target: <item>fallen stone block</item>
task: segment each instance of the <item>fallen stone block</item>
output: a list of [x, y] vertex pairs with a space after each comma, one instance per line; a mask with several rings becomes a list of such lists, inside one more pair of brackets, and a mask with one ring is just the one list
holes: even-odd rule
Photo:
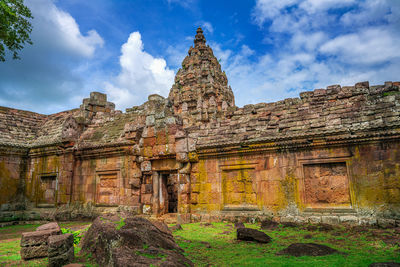
[[51, 230], [59, 232], [59, 234], [61, 234], [61, 230], [57, 222], [51, 222], [53, 223], [49, 223], [39, 226], [36, 230], [36, 231]]
[[267, 219], [267, 220], [262, 221], [261, 224], [261, 229], [268, 230], [275, 229], [277, 228], [279, 224], [277, 222], [270, 220]]
[[304, 256], [321, 256], [328, 255], [336, 253], [340, 253], [338, 251], [334, 249], [327, 246], [313, 243], [296, 243], [289, 245], [289, 247], [278, 252], [277, 255], [289, 255], [297, 257]]
[[48, 240], [48, 259], [50, 267], [57, 267], [62, 266], [71, 262], [74, 260], [74, 239], [72, 234], [68, 233], [69, 234], [50, 236]]
[[268, 243], [272, 240], [271, 237], [270, 237], [263, 232], [259, 231], [255, 229], [247, 228], [238, 228], [237, 231], [237, 238], [238, 240], [249, 241], [253, 241], [261, 243]]
[[52, 229], [39, 231], [23, 233], [20, 244], [21, 248], [20, 254], [22, 259], [25, 260], [36, 258], [47, 257], [48, 253], [48, 238], [51, 236], [61, 234], [61, 229], [54, 228]]

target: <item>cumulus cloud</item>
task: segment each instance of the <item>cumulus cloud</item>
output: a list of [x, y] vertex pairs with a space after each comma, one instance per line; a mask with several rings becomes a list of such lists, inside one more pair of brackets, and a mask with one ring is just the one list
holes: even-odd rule
[[166, 97], [173, 83], [174, 77], [174, 71], [168, 68], [166, 62], [163, 58], [155, 58], [144, 50], [144, 46], [139, 32], [132, 32], [126, 43], [122, 45], [121, 51], [120, 62], [121, 71], [112, 82], [105, 82], [105, 89], [111, 101], [115, 102], [118, 108], [126, 108], [135, 105], [139, 105], [146, 101], [149, 94], [159, 94]]
[[297, 97], [299, 92], [316, 88], [324, 88], [329, 85], [334, 84], [351, 85], [359, 81], [368, 80], [373, 84], [379, 84], [387, 80], [398, 80], [400, 71], [400, 2], [389, 0], [329, 0], [325, 1], [309, 0], [285, 0], [281, 1], [265, 0], [258, 0], [252, 12], [253, 20], [264, 33], [269, 45], [273, 46], [272, 50], [265, 54], [257, 54], [255, 60], [242, 49], [238, 52], [223, 50], [220, 46], [215, 49], [215, 55], [223, 57], [222, 66], [226, 71], [231, 85], [235, 92], [237, 105], [241, 105], [263, 101], [274, 101], [288, 97]]
[[98, 33], [94, 30], [89, 30], [86, 35], [82, 34], [76, 21], [70, 14], [57, 8], [55, 4], [48, 0], [31, 0], [26, 2], [35, 17], [33, 21], [34, 25], [34, 28], [40, 28], [34, 31], [35, 36], [34, 36], [37, 41], [46, 40], [46, 46], [50, 46], [54, 49], [61, 50], [65, 52], [79, 56], [88, 57], [92, 57], [97, 46], [102, 46], [104, 42]]
[[321, 46], [320, 51], [326, 54], [334, 55], [338, 60], [347, 62], [353, 64], [376, 64], [397, 59], [400, 57], [400, 39], [399, 35], [394, 35], [385, 28], [378, 27], [376, 28], [368, 28], [359, 32], [350, 34], [341, 35], [327, 42]]
[[33, 29], [31, 36], [33, 42], [33, 46], [26, 46], [21, 52], [21, 60], [9, 60], [0, 65], [0, 105], [31, 110], [42, 113], [51, 113], [78, 106], [73, 97], [84, 89], [85, 80], [89, 79], [87, 71], [91, 64], [88, 60], [94, 57], [96, 50], [103, 45], [103, 39], [94, 29], [86, 33], [82, 33], [76, 20], [68, 13], [59, 9], [52, 0], [30, 0], [25, 2], [31, 10], [34, 17], [32, 21]]

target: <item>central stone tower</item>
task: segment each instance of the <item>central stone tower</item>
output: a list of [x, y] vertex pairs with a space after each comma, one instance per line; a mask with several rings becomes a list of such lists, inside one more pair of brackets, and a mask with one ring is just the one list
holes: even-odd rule
[[182, 116], [184, 124], [198, 123], [208, 121], [218, 113], [226, 111], [230, 107], [235, 106], [234, 97], [232, 90], [228, 85], [228, 81], [225, 72], [221, 71], [221, 66], [213, 53], [212, 49], [207, 45], [202, 29], [198, 27], [194, 42], [194, 47], [190, 47], [188, 54], [182, 63], [182, 68], [178, 70], [174, 83], [169, 94], [169, 98], [173, 105], [175, 114]]

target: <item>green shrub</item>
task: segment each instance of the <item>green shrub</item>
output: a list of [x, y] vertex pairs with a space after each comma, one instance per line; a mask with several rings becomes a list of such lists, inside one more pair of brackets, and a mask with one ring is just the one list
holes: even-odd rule
[[88, 229], [82, 229], [75, 231], [72, 230], [68, 228], [61, 228], [62, 233], [64, 234], [69, 233], [73, 234], [74, 240], [74, 244], [76, 244], [76, 245], [80, 243], [81, 239], [83, 236], [83, 232], [87, 230]]

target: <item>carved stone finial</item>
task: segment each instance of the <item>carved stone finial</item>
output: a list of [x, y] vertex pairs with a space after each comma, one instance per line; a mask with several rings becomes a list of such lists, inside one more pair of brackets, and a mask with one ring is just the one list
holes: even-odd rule
[[206, 40], [203, 34], [203, 31], [200, 26], [197, 30], [197, 34], [195, 35], [194, 44], [195, 42], [195, 47], [202, 46], [200, 45], [205, 45], [206, 41]]

